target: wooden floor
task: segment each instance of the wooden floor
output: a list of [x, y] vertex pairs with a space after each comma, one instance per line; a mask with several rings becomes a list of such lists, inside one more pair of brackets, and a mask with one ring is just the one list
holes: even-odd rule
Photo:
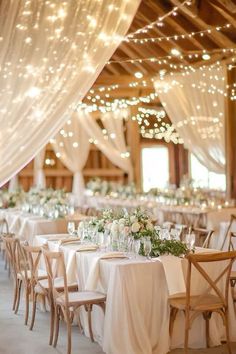
[[[50, 314], [38, 311], [36, 317], [35, 327], [33, 331], [29, 331], [28, 327], [23, 324], [24, 309], [23, 305], [21, 305], [18, 316], [14, 314], [11, 309], [12, 303], [12, 283], [8, 278], [7, 273], [4, 269], [4, 265], [0, 254], [0, 354], [66, 354], [66, 331], [64, 325], [61, 326], [57, 349], [48, 345], [49, 315]], [[72, 341], [72, 354], [103, 354], [101, 347], [95, 343], [91, 343], [89, 339], [78, 333], [78, 328], [73, 326]], [[194, 350], [189, 350], [189, 354], [228, 354], [225, 345], [217, 348]], [[171, 354], [184, 354], [183, 350], [180, 349], [171, 351]], [[233, 352], [231, 353], [236, 354], [236, 342], [232, 346]], [[119, 353], [122, 354], [131, 354], [129, 353]]]

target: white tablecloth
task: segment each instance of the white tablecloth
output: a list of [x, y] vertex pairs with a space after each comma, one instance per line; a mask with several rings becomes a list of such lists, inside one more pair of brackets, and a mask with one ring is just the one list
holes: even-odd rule
[[[97, 290], [105, 292], [107, 296], [107, 301], [105, 319], [101, 309], [94, 307], [93, 316], [93, 329], [95, 338], [107, 354], [166, 354], [170, 349], [169, 327], [168, 284], [165, 272], [170, 272], [168, 282], [172, 278], [180, 278], [186, 267], [186, 260], [178, 262], [179, 266], [171, 266], [163, 267], [164, 259], [150, 262], [141, 256], [137, 259], [104, 259], [99, 261], [99, 280], [97, 284]], [[80, 289], [85, 289], [93, 261], [102, 253], [96, 252], [77, 252], [78, 245], [61, 245], [61, 249], [65, 254], [67, 272], [71, 281], [77, 279]], [[194, 347], [205, 347], [205, 322], [200, 316], [194, 323], [190, 333], [189, 346]], [[210, 326], [211, 341], [212, 345], [219, 345], [225, 332], [221, 319], [218, 315], [213, 315]], [[184, 333], [184, 319], [182, 313], [177, 317], [170, 347], [183, 347]], [[230, 314], [231, 340], [236, 340], [236, 320], [232, 301], [230, 297]], [[198, 291], [203, 284], [201, 276], [193, 272], [194, 282], [194, 291]], [[88, 335], [87, 318], [82, 310], [81, 319], [86, 335]], [[209, 264], [212, 277], [221, 271], [213, 264]], [[51, 237], [37, 236], [34, 240], [40, 245]], [[54, 240], [48, 242], [50, 249], [59, 249]]]
[[20, 238], [23, 240], [27, 240], [31, 245], [33, 241], [33, 238], [37, 235], [61, 233], [65, 233], [67, 230], [67, 219], [48, 219], [37, 216], [30, 214], [23, 213], [22, 211], [12, 210], [8, 209], [2, 214], [6, 219], [8, 223], [9, 227], [9, 231], [16, 234]]

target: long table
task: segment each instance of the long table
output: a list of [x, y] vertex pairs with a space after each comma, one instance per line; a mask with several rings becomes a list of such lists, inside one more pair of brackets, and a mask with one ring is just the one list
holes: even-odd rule
[[49, 219], [31, 214], [25, 213], [19, 210], [6, 209], [1, 211], [0, 216], [1, 218], [5, 218], [7, 222], [9, 227], [9, 231], [17, 235], [21, 240], [27, 240], [30, 244], [33, 243], [33, 240], [36, 235], [48, 234], [61, 233], [65, 233], [67, 230], [67, 223], [68, 221], [64, 218], [53, 219]]
[[[93, 316], [93, 328], [95, 339], [102, 347], [106, 354], [166, 354], [170, 348], [183, 347], [184, 335], [184, 321], [183, 314], [178, 315], [175, 323], [173, 335], [171, 341], [169, 335], [169, 314], [168, 297], [170, 292], [181, 290], [187, 264], [186, 260], [170, 256], [163, 256], [153, 261], [149, 261], [142, 257], [127, 259], [101, 259], [103, 254], [99, 252], [78, 252], [78, 244], [59, 245], [54, 237], [65, 238], [65, 235], [44, 235], [35, 237], [35, 242], [39, 245], [47, 242], [51, 250], [60, 250], [64, 251], [67, 273], [70, 281], [77, 280], [81, 290], [87, 289], [89, 279], [94, 278], [94, 290], [102, 291], [107, 294], [107, 301], [105, 317], [99, 308], [94, 307]], [[189, 343], [190, 347], [197, 348], [206, 346], [204, 318], [200, 317], [195, 320], [191, 329]], [[212, 346], [219, 345], [224, 336], [224, 329], [221, 318], [217, 314], [213, 314], [210, 324], [210, 336]], [[232, 299], [230, 295], [229, 304], [229, 311], [231, 335], [231, 340], [236, 342], [236, 319]], [[200, 288], [207, 288], [198, 272], [193, 271], [193, 293], [197, 293]], [[212, 263], [207, 265], [210, 274], [215, 278], [220, 271], [219, 265]], [[85, 334], [89, 336], [85, 312], [81, 311], [81, 321], [85, 330]]]

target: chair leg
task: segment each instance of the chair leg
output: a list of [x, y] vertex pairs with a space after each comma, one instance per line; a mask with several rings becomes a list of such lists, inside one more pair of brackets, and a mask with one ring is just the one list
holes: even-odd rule
[[14, 294], [13, 303], [12, 310], [14, 311], [16, 306], [17, 296], [18, 287], [17, 280], [15, 281], [14, 290]]
[[28, 321], [29, 313], [29, 298], [30, 292], [28, 288], [29, 287], [26, 287], [25, 292], [25, 320], [24, 324], [27, 325]]
[[206, 323], [206, 340], [207, 348], [211, 347], [210, 346], [209, 330], [209, 320], [207, 317], [205, 321]]
[[54, 310], [55, 314], [54, 319], [55, 317], [55, 334], [53, 343], [53, 347], [56, 347], [58, 339], [59, 329], [60, 313], [60, 309], [57, 305]]
[[228, 319], [228, 315], [229, 314], [225, 313], [225, 321], [226, 333], [226, 337], [227, 345], [228, 353], [230, 354], [232, 353], [231, 348], [230, 342], [229, 327]]
[[188, 348], [189, 332], [189, 312], [187, 309], [185, 312], [185, 332], [184, 347], [184, 353], [187, 354], [188, 354]]
[[10, 278], [11, 272], [11, 266], [9, 262], [8, 269], [8, 278]]
[[92, 330], [91, 317], [92, 307], [93, 305], [91, 304], [89, 305], [87, 305], [88, 319], [89, 330], [91, 341], [94, 342], [93, 332]]
[[17, 280], [17, 299], [16, 301], [15, 312], [13, 313], [17, 314], [19, 307], [21, 293], [22, 281], [23, 280]]
[[68, 309], [66, 312], [65, 310], [65, 317], [67, 329], [67, 354], [71, 354], [71, 319], [68, 313]]
[[30, 327], [30, 330], [33, 330], [35, 319], [36, 310], [37, 298], [38, 294], [34, 292], [33, 293], [33, 302], [32, 311], [32, 315]]
[[50, 330], [49, 345], [52, 345], [53, 341], [54, 331], [54, 325], [55, 313], [55, 309], [53, 299], [50, 298], [49, 300], [50, 308]]

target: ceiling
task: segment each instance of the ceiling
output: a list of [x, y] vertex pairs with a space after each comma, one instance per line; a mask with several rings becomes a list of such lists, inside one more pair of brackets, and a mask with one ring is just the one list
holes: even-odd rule
[[[132, 33], [154, 22], [154, 25], [147, 29], [147, 33], [138, 33], [122, 42], [110, 60], [110, 64], [106, 65], [94, 85], [93, 89], [97, 90], [98, 88], [118, 84], [118, 88], [111, 89], [110, 95], [113, 97], [129, 97], [135, 95], [143, 95], [153, 92], [153, 84], [152, 80], [154, 76], [165, 73], [183, 70], [189, 67], [189, 65], [198, 66], [211, 64], [219, 60], [229, 61], [236, 54], [228, 49], [236, 48], [236, 0], [192, 0], [191, 5], [186, 4], [186, 0], [142, 0], [131, 26], [128, 34]], [[206, 61], [201, 58], [205, 51], [210, 54], [210, 59]], [[177, 49], [181, 54], [178, 56], [170, 55], [173, 48]], [[143, 75], [142, 79], [137, 80], [134, 75], [140, 71]], [[163, 21], [155, 22], [162, 17], [164, 17]], [[130, 83], [135, 84], [130, 88]], [[174, 8], [178, 9], [173, 13]], [[145, 79], [145, 85], [142, 83]], [[144, 39], [141, 43], [140, 39]]]

